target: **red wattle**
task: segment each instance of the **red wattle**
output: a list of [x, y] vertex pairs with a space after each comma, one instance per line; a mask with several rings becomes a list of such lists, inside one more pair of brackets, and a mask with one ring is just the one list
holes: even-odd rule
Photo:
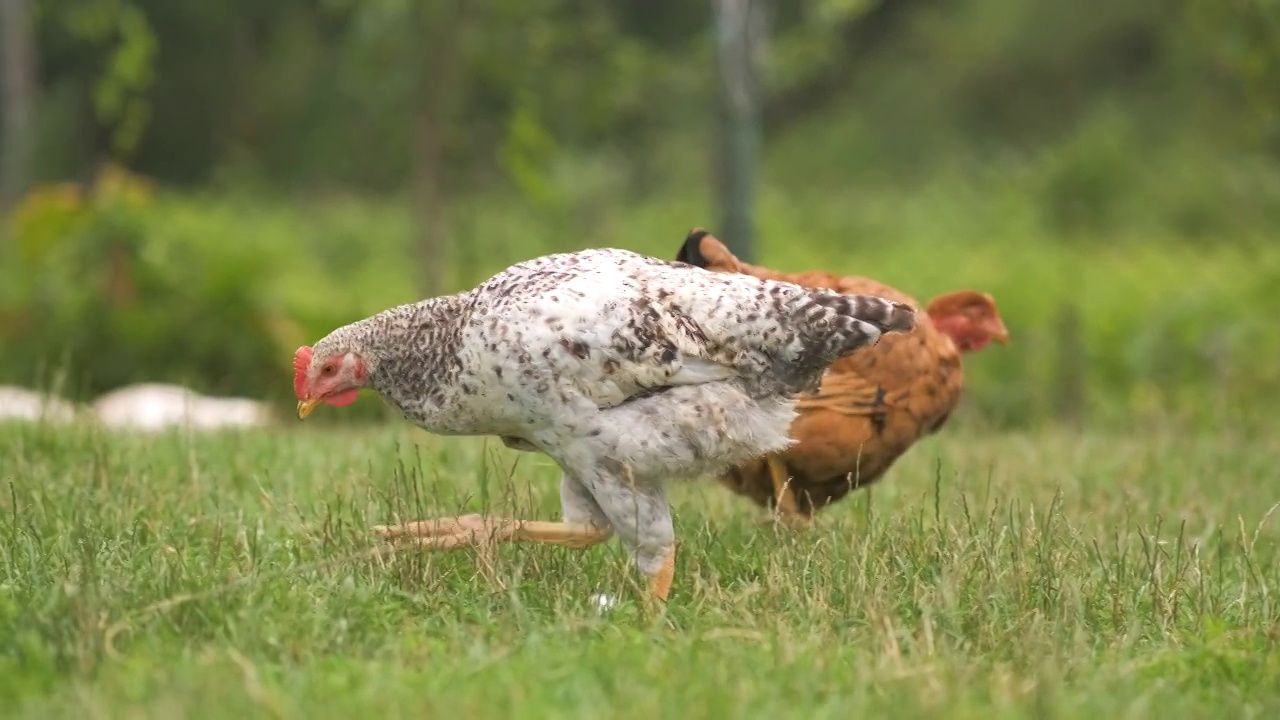
[[342, 407], [352, 404], [357, 398], [358, 394], [358, 390], [349, 390], [322, 398], [324, 403], [331, 406]]

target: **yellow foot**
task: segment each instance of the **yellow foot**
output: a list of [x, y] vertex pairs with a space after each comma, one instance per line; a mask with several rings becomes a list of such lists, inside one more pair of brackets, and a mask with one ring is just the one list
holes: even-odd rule
[[781, 515], [796, 515], [800, 513], [791, 484], [791, 479], [788, 474], [785, 464], [777, 456], [769, 456], [765, 459], [774, 493], [775, 506]]
[[488, 518], [475, 514], [456, 517], [414, 521], [392, 526], [374, 526], [374, 532], [389, 540], [408, 540], [410, 544], [424, 550], [445, 551], [483, 543], [512, 542], [528, 542], [554, 544], [577, 549], [585, 548], [607, 540], [612, 533], [589, 525], [503, 518]]
[[656, 573], [649, 577], [648, 588], [650, 599], [666, 603], [674, 577], [676, 548], [673, 544], [669, 549], [662, 565]]

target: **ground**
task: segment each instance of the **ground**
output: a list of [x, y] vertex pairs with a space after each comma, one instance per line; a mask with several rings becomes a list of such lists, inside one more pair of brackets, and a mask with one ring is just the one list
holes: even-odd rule
[[[707, 482], [673, 492], [681, 547], [674, 590], [665, 614], [648, 614], [617, 543], [583, 552], [547, 547], [502, 547], [493, 557], [464, 553], [371, 560], [350, 559], [371, 541], [365, 527], [393, 519], [491, 507], [552, 518], [558, 506], [555, 471], [544, 457], [505, 450], [496, 440], [439, 439], [411, 430], [289, 427], [278, 430], [190, 439], [112, 437], [86, 430], [0, 427], [0, 705], [9, 717], [571, 717], [780, 716], [814, 718], [864, 716], [1035, 717], [1280, 717], [1280, 517], [1276, 435], [1069, 432], [987, 435], [955, 429], [916, 448], [873, 493], [860, 493], [831, 511], [805, 536], [758, 525], [755, 511]], [[589, 598], [597, 592], [620, 597], [618, 606], [602, 614]]]

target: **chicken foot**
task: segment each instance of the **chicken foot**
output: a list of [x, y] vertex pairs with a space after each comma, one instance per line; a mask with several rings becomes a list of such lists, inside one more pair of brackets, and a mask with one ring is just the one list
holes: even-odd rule
[[424, 550], [448, 551], [489, 542], [527, 542], [558, 545], [575, 549], [583, 549], [608, 540], [613, 533], [588, 524], [484, 517], [476, 513], [462, 516], [413, 521], [391, 526], [374, 526], [374, 532], [387, 539], [408, 539], [412, 545]]
[[[452, 551], [489, 542], [528, 542], [557, 545], [574, 549], [584, 549], [610, 539], [613, 533], [588, 524], [495, 518], [486, 518], [476, 513], [462, 516], [413, 521], [391, 526], [374, 526], [374, 532], [388, 540], [406, 540], [408, 545], [427, 551]], [[673, 544], [668, 550], [659, 569], [648, 577], [648, 593], [652, 597], [665, 603], [673, 582], [675, 565], [675, 548]]]
[[[674, 578], [676, 550], [674, 542], [664, 543], [659, 547], [638, 548], [639, 529], [637, 521], [626, 507], [618, 507], [612, 517], [604, 511], [590, 493], [573, 477], [566, 475], [562, 482], [562, 506], [566, 519], [558, 522], [488, 517], [477, 514], [412, 521], [393, 525], [373, 526], [374, 533], [399, 545], [430, 551], [452, 551], [467, 547], [505, 542], [527, 542], [556, 545], [573, 549], [584, 549], [609, 540], [620, 529], [634, 555], [646, 578], [649, 599], [666, 603]], [[621, 485], [634, 491], [636, 483], [629, 467], [623, 465], [620, 469]], [[659, 525], [666, 524], [669, 532], [670, 519], [664, 496], [660, 496]], [[627, 493], [619, 499], [652, 503], [654, 498]]]

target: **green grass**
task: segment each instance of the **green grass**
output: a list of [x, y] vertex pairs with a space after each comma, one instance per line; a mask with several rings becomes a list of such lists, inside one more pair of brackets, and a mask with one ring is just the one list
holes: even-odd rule
[[[366, 526], [393, 518], [485, 509], [555, 517], [556, 473], [544, 457], [510, 452], [493, 441], [436, 438], [403, 428], [307, 428], [203, 437], [112, 437], [90, 429], [0, 428], [0, 707], [5, 717], [679, 717], [1033, 716], [1038, 717], [1274, 717], [1280, 710], [1280, 554], [1280, 491], [1275, 475], [1280, 439], [1234, 434], [1128, 437], [1059, 433], [968, 436], [961, 427], [917, 446], [882, 486], [837, 505], [810, 534], [795, 535], [760, 525], [755, 510], [707, 482], [674, 490], [680, 548], [675, 589], [665, 614], [647, 614], [617, 543], [586, 551], [506, 545], [493, 554], [399, 555], [383, 562], [350, 559], [370, 542]], [[588, 600], [597, 591], [621, 597], [619, 606], [602, 614]]]

